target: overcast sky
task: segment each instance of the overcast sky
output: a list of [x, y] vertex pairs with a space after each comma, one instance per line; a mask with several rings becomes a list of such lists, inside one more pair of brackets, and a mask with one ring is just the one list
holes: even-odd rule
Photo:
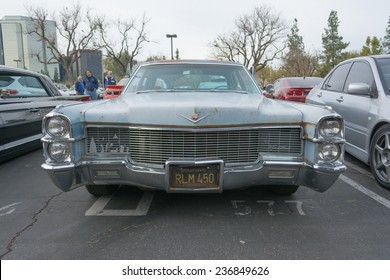
[[[83, 8], [89, 9], [108, 18], [141, 18], [144, 13], [152, 20], [148, 23], [149, 38], [156, 43], [148, 43], [139, 58], [144, 59], [152, 55], [165, 55], [168, 59], [170, 55], [170, 40], [165, 37], [166, 33], [177, 34], [178, 38], [174, 40], [174, 49], [179, 48], [181, 58], [211, 58], [209, 43], [213, 41], [218, 34], [226, 33], [233, 29], [235, 19], [241, 15], [248, 14], [257, 6], [268, 5], [274, 13], [278, 14], [291, 26], [294, 18], [298, 18], [298, 26], [306, 47], [309, 51], [322, 51], [321, 36], [327, 26], [327, 21], [331, 10], [337, 11], [340, 23], [339, 28], [339, 35], [343, 36], [345, 42], [350, 42], [349, 50], [360, 50], [364, 44], [367, 36], [384, 37], [390, 13], [390, 0], [248, 0], [111, 0], [84, 0], [79, 2]], [[0, 17], [7, 15], [27, 15], [25, 5], [27, 4], [39, 7], [45, 7], [49, 12], [58, 11], [66, 5], [71, 5], [76, 1], [66, 1], [62, 2], [51, 0], [12, 0], [2, 4], [0, 12]]]

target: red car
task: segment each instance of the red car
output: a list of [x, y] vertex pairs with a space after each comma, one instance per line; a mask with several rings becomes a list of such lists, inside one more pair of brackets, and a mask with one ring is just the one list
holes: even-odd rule
[[103, 94], [103, 99], [110, 99], [119, 97], [122, 92], [124, 87], [127, 83], [129, 80], [129, 78], [125, 77], [127, 78], [122, 78], [118, 83], [117, 85], [108, 85], [105, 90]]
[[285, 78], [281, 78], [275, 81], [274, 86], [274, 90], [273, 97], [276, 99], [291, 101], [301, 102], [305, 102], [306, 97], [312, 88], [319, 84], [322, 80], [322, 78], [316, 77], [287, 77]]

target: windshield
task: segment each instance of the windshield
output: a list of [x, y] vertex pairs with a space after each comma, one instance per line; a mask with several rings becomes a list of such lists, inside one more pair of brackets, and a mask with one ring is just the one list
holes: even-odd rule
[[135, 74], [126, 89], [125, 93], [159, 92], [160, 91], [203, 91], [222, 92], [231, 91], [243, 93], [259, 93], [259, 91], [249, 74], [242, 66], [231, 65], [191, 64], [160, 64], [156, 65], [149, 65], [141, 66]]
[[384, 89], [386, 92], [386, 94], [390, 94], [390, 57], [388, 58], [383, 58], [377, 59], [378, 66], [381, 76], [382, 82]]

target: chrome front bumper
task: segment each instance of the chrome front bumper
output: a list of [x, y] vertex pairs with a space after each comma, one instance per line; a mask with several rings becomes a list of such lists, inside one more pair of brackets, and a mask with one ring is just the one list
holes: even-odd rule
[[[289, 185], [296, 185], [305, 186], [319, 192], [323, 192], [330, 188], [337, 179], [340, 173], [346, 170], [346, 166], [344, 164], [336, 166], [323, 166], [315, 165], [311, 166], [305, 163], [299, 162], [271, 161], [263, 161], [251, 166], [224, 166], [223, 162], [219, 161], [206, 161], [208, 162], [221, 162], [221, 187], [218, 191], [237, 189], [256, 186]], [[80, 185], [131, 185], [149, 189], [170, 191], [167, 168], [156, 168], [140, 166], [136, 166], [125, 160], [102, 160], [98, 161], [83, 161], [76, 165], [74, 164], [56, 166], [47, 164], [42, 164], [42, 168], [46, 171], [52, 180], [58, 188], [64, 191], [68, 191]], [[181, 192], [215, 192], [216, 190], [190, 188], [178, 190]], [[205, 161], [169, 161], [166, 165], [172, 164], [191, 163], [195, 164], [204, 163]]]

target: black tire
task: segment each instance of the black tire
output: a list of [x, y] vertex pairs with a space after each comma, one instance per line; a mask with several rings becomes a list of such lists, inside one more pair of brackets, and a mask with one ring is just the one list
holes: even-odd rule
[[373, 138], [370, 144], [370, 164], [371, 170], [375, 178], [379, 185], [388, 190], [390, 190], [390, 125], [384, 125], [375, 133]]
[[95, 196], [110, 195], [114, 193], [118, 188], [120, 186], [116, 185], [86, 185], [86, 188], [89, 193]]
[[270, 186], [270, 191], [274, 193], [275, 194], [284, 196], [288, 196], [293, 194], [298, 190], [299, 186], [293, 185], [281, 185], [279, 186]]

